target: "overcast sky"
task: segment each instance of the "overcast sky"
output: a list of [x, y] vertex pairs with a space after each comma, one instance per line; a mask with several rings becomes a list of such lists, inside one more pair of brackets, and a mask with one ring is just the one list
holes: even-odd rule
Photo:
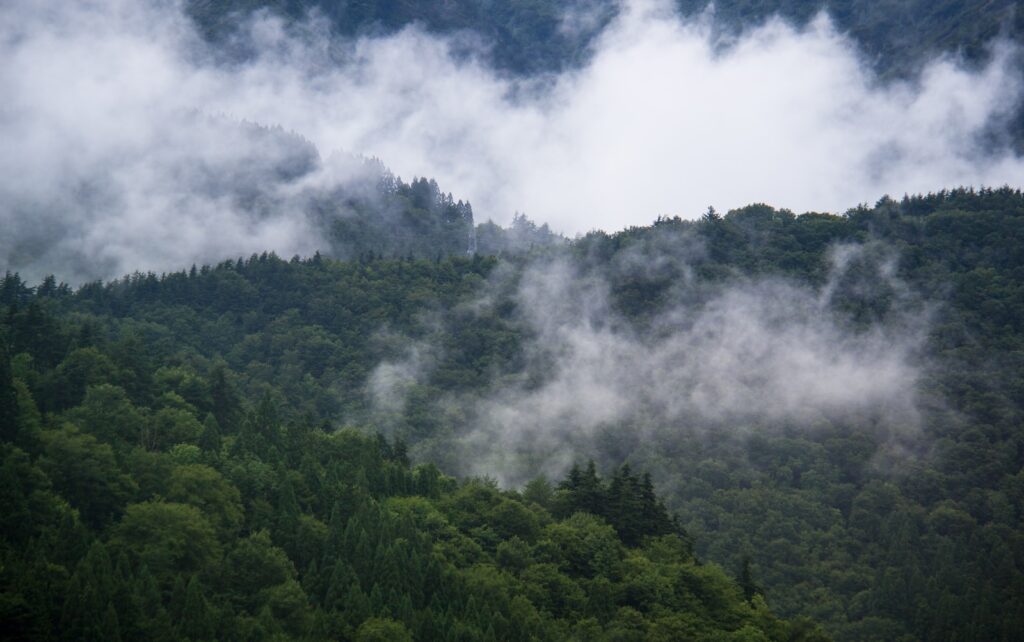
[[[477, 218], [508, 222], [517, 210], [568, 234], [648, 223], [661, 214], [697, 217], [709, 204], [723, 210], [757, 201], [791, 209], [839, 212], [887, 193], [895, 196], [961, 185], [1020, 185], [1024, 162], [1004, 149], [979, 148], [979, 134], [1002, 123], [1022, 97], [1013, 51], [1001, 46], [988, 67], [969, 73], [951, 59], [935, 60], [914, 83], [881, 85], [859, 61], [857, 50], [823, 17], [801, 32], [777, 21], [751, 32], [727, 51], [716, 53], [704, 24], [682, 22], [656, 2], [633, 1], [597, 42], [591, 63], [528, 90], [478, 62], [453, 59], [444, 40], [410, 29], [390, 37], [352, 42], [332, 41], [316, 18], [297, 32], [266, 16], [253, 20], [246, 32], [259, 55], [230, 69], [218, 65], [174, 3], [120, 0], [7, 0], [0, 8], [0, 197], [0, 262], [30, 274], [61, 269], [110, 276], [136, 269], [171, 269], [270, 248], [287, 255], [317, 250], [319, 240], [287, 198], [296, 186], [260, 185], [276, 208], [255, 218], [239, 200], [209, 186], [211, 174], [234, 177], [288, 155], [279, 143], [216, 124], [245, 120], [295, 131], [316, 145], [323, 159], [341, 151], [378, 157], [401, 177], [433, 176], [445, 191], [472, 201]], [[341, 181], [348, 170], [327, 162], [303, 179], [307, 185]]]

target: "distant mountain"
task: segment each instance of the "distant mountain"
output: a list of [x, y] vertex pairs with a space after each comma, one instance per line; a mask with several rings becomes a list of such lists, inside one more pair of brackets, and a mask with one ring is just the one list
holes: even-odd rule
[[[454, 35], [455, 51], [488, 51], [488, 63], [502, 71], [517, 75], [533, 75], [573, 69], [588, 61], [593, 41], [619, 12], [620, 3], [613, 0], [572, 0], [568, 2], [547, 2], [540, 0], [513, 0], [495, 3], [490, 0], [448, 0], [442, 3], [425, 0], [372, 0], [336, 2], [325, 0], [187, 0], [187, 10], [206, 37], [226, 47], [232, 56], [246, 56], [246, 50], [236, 50], [239, 40], [230, 37], [237, 29], [239, 19], [262, 9], [295, 21], [314, 11], [327, 18], [334, 32], [341, 35], [387, 35], [415, 23], [435, 34]], [[861, 49], [865, 62], [885, 80], [913, 77], [928, 61], [945, 54], [960, 56], [970, 64], [981, 64], [989, 58], [991, 42], [998, 37], [1024, 44], [1024, 14], [1012, 0], [721, 0], [674, 0], [681, 17], [709, 19], [721, 46], [726, 46], [739, 35], [776, 15], [803, 27], [823, 11], [828, 14], [841, 32], [848, 34]], [[1010, 138], [1018, 149], [1024, 149], [1024, 110], [1017, 109], [1009, 126]], [[995, 132], [994, 141], [1004, 138], [1003, 132]]]
[[[800, 25], [805, 25], [822, 11], [826, 11], [839, 29], [857, 42], [867, 63], [885, 80], [912, 77], [929, 61], [943, 54], [958, 56], [970, 64], [981, 64], [990, 58], [992, 41], [1001, 38], [1019, 45], [1024, 43], [1024, 13], [1016, 0], [721, 0], [713, 4], [708, 0], [677, 0], [681, 13], [690, 16], [712, 9], [719, 36], [726, 40], [777, 15]], [[1010, 139], [1018, 151], [1024, 150], [1024, 110], [1018, 106], [1008, 126]], [[994, 138], [1000, 139], [1005, 135], [999, 132]]]
[[1020, 42], [1024, 36], [1024, 13], [1018, 10], [1019, 3], [1012, 0], [722, 0], [713, 4], [708, 0], [676, 0], [682, 14], [690, 16], [713, 9], [715, 26], [724, 33], [737, 33], [777, 15], [804, 26], [822, 11], [826, 11], [840, 30], [847, 33], [858, 42], [870, 63], [883, 74], [904, 74], [914, 71], [922, 63], [939, 53], [959, 53], [969, 60], [979, 61], [985, 58], [988, 44], [998, 35]]
[[513, 0], [506, 2], [492, 2], [488, 0], [455, 0], [440, 2], [421, 0], [369, 0], [346, 2], [333, 2], [325, 0], [187, 0], [188, 11], [206, 35], [214, 39], [225, 39], [236, 27], [238, 18], [265, 9], [290, 19], [303, 18], [313, 9], [328, 19], [336, 33], [344, 35], [381, 35], [395, 32], [413, 23], [421, 25], [431, 32], [447, 34], [461, 33], [478, 44], [493, 46], [491, 61], [497, 67], [517, 73], [532, 73], [555, 70], [571, 66], [585, 59], [587, 46], [616, 13], [616, 3], [606, 0], [570, 0], [566, 2], [548, 2], [533, 0]]
[[[479, 243], [471, 204], [444, 192], [433, 178], [415, 178], [409, 183], [396, 176], [379, 160], [340, 153], [324, 159], [311, 141], [281, 128], [189, 113], [174, 118], [151, 144], [119, 149], [113, 157], [91, 164], [66, 193], [10, 203], [12, 220], [19, 221], [0, 238], [0, 267], [36, 280], [48, 273], [75, 283], [110, 277], [132, 270], [162, 270], [178, 265], [263, 252], [269, 235], [302, 237], [301, 244], [285, 252], [321, 253], [330, 258], [433, 258], [474, 253], [500, 254], [563, 241], [548, 229], [519, 216], [507, 230], [489, 221], [480, 226]], [[101, 221], [130, 218], [142, 206], [149, 207], [150, 225], [115, 225], [103, 236], [94, 234]], [[201, 248], [173, 241], [199, 234], [208, 240]]]
[[[291, 19], [300, 18], [315, 9], [328, 19], [338, 34], [388, 34], [415, 23], [434, 33], [464, 33], [493, 48], [491, 59], [494, 66], [520, 74], [565, 69], [586, 60], [589, 45], [618, 12], [620, 3], [610, 0], [571, 0], [567, 2], [547, 2], [540, 0], [513, 0], [495, 3], [490, 0], [449, 0], [441, 3], [425, 0], [372, 0], [336, 2], [325, 0], [189, 0], [187, 9], [206, 34], [215, 38], [231, 33], [238, 18], [262, 8]], [[884, 74], [907, 73], [937, 53], [961, 52], [969, 60], [984, 59], [988, 42], [1000, 35], [1019, 42], [1024, 38], [1024, 14], [1012, 0], [721, 0], [674, 0], [681, 15], [691, 17], [709, 12], [721, 36], [733, 35], [760, 24], [775, 14], [803, 26], [821, 12], [826, 10], [840, 29], [856, 39], [871, 63]]]

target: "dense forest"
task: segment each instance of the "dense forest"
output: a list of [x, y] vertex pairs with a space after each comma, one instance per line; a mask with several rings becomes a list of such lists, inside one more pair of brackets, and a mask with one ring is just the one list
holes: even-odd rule
[[[943, 0], [937, 1], [913, 0], [907, 1], [869, 2], [861, 0], [828, 0], [812, 2], [801, 0], [731, 0], [714, 2], [714, 19], [719, 28], [733, 32], [759, 24], [776, 14], [803, 26], [824, 9], [842, 31], [847, 32], [860, 44], [870, 62], [879, 70], [887, 74], [902, 74], [914, 72], [915, 67], [938, 53], [958, 53], [975, 62], [988, 56], [986, 48], [994, 37], [1002, 36], [1019, 42], [1024, 36], [1024, 19], [1012, 0], [983, 1]], [[707, 0], [679, 0], [678, 5], [683, 15], [693, 15], [708, 8]]]
[[[835, 639], [1014, 640], [1024, 613], [1024, 361], [1024, 194], [1006, 187], [884, 199], [840, 214], [794, 214], [761, 204], [688, 222], [673, 217], [613, 234], [595, 232], [566, 244], [532, 244], [500, 257], [461, 253], [420, 259], [368, 251], [350, 260], [259, 255], [168, 274], [137, 274], [72, 289], [50, 277], [35, 285], [9, 273], [0, 285], [4, 338], [0, 375], [4, 447], [3, 618], [8, 637], [252, 639], [262, 637], [320, 639], [813, 639], [816, 621]], [[767, 340], [823, 341], [837, 355], [905, 344], [906, 368], [882, 387], [897, 387], [880, 408], [871, 385], [848, 383], [869, 402], [857, 407], [798, 396], [790, 407], [771, 397], [792, 393], [759, 379], [757, 358], [742, 362], [758, 395], [752, 413], [710, 412], [691, 404], [674, 413], [659, 406], [707, 386], [668, 368], [628, 389], [637, 404], [590, 429], [586, 397], [542, 415], [543, 393], [564, 375], [565, 346], [545, 344], [545, 334], [574, 324], [600, 337], [632, 337], [626, 347], [662, 349], [664, 335], [689, 324], [705, 343], [720, 340], [699, 319], [736, 298], [768, 324]], [[784, 298], [785, 314], [742, 298], [749, 289]], [[535, 294], [537, 273], [568, 284], [547, 297]], [[806, 298], [813, 316], [830, 319], [830, 335], [797, 315]], [[570, 461], [551, 459], [549, 435], [561, 433]], [[497, 422], [512, 409], [540, 426]], [[595, 282], [606, 295], [607, 307], [593, 304]], [[524, 232], [539, 233], [531, 222], [517, 218]], [[672, 394], [656, 391], [664, 377]]]
[[[533, 73], [563, 69], [586, 61], [589, 46], [622, 7], [614, 0], [574, 0], [567, 2], [523, 0], [495, 3], [483, 0], [459, 0], [441, 3], [418, 0], [382, 0], [338, 2], [279, 0], [217, 2], [189, 0], [189, 12], [208, 35], [222, 38], [237, 25], [236, 17], [262, 8], [292, 19], [301, 19], [312, 9], [319, 11], [339, 34], [387, 34], [412, 24], [420, 24], [432, 32], [445, 34], [472, 33], [491, 49], [491, 63], [516, 73]], [[850, 34], [860, 44], [870, 61], [882, 72], [908, 73], [935, 54], [959, 52], [974, 60], [986, 57], [985, 48], [993, 37], [1001, 35], [1019, 41], [1024, 37], [1024, 19], [1013, 0], [967, 0], [871, 2], [867, 0], [718, 0], [676, 0], [672, 3], [682, 16], [695, 17], [712, 10], [712, 23], [725, 36], [759, 25], [776, 15], [802, 26], [824, 10], [832, 17], [839, 29]]]
[[[0, 532], [0, 629], [5, 640], [476, 640], [817, 640], [825, 637], [809, 620], [782, 621], [772, 614], [749, 573], [737, 582], [716, 565], [698, 562], [689, 536], [655, 495], [650, 475], [634, 475], [625, 464], [603, 481], [592, 464], [573, 468], [556, 487], [540, 478], [520, 490], [501, 490], [492, 479], [452, 479], [430, 463], [412, 466], [404, 442], [337, 427], [309, 412], [298, 416], [275, 401], [286, 393], [267, 384], [258, 399], [248, 400], [236, 384], [239, 376], [220, 361], [202, 375], [185, 362], [189, 350], [146, 349], [142, 334], [110, 335], [101, 318], [54, 315], [68, 290], [49, 281], [31, 292], [10, 274], [4, 281], [5, 320], [0, 347], [0, 469], [4, 507]], [[247, 267], [278, 264], [265, 256]], [[318, 259], [302, 268], [316, 271]]]
[[[245, 55], [250, 52], [232, 46], [231, 36], [239, 24], [238, 16], [247, 16], [258, 10], [266, 10], [290, 20], [302, 20], [312, 9], [327, 19], [333, 31], [344, 36], [390, 34], [412, 24], [418, 24], [435, 33], [468, 36], [467, 48], [490, 48], [490, 61], [500, 68], [516, 73], [527, 74], [552, 71], [582, 63], [586, 60], [588, 44], [617, 13], [616, 3], [606, 1], [574, 0], [560, 3], [532, 0], [493, 3], [476, 0], [446, 2], [373, 0], [356, 2], [317, 2], [272, 0], [219, 2], [207, 0], [189, 0], [186, 5], [189, 13], [207, 36], [227, 46], [227, 51], [235, 55]], [[584, 18], [572, 29], [563, 29], [566, 12]]]

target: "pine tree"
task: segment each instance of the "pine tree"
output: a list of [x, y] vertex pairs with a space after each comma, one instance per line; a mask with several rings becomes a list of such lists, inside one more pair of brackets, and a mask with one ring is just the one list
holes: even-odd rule
[[33, 290], [26, 285], [17, 272], [13, 273], [7, 271], [2, 279], [0, 279], [0, 305], [9, 306], [21, 305], [29, 301]]
[[237, 392], [229, 380], [226, 367], [219, 363], [211, 371], [209, 377], [209, 383], [212, 402], [212, 410], [220, 431], [226, 431], [230, 434], [237, 430], [241, 412], [241, 403]]
[[208, 413], [204, 421], [203, 430], [200, 436], [198, 445], [204, 452], [216, 454], [220, 452], [221, 442], [220, 427], [213, 413]]
[[645, 525], [642, 518], [643, 509], [641, 495], [637, 479], [631, 475], [630, 467], [626, 463], [614, 473], [607, 494], [607, 501], [603, 508], [603, 512], [596, 513], [602, 514], [617, 531], [624, 544], [628, 546], [637, 546], [645, 533]]
[[361, 588], [358, 580], [353, 580], [350, 585], [344, 600], [344, 613], [346, 621], [352, 626], [356, 627], [373, 614], [372, 607], [370, 600]]
[[14, 442], [18, 435], [18, 421], [19, 413], [18, 408], [17, 393], [14, 386], [13, 376], [5, 334], [0, 330], [0, 441]]
[[116, 612], [114, 623], [110, 622], [106, 612], [115, 596], [114, 575], [110, 559], [105, 546], [99, 541], [93, 543], [85, 557], [78, 563], [66, 592], [64, 606], [61, 617], [61, 630], [67, 632], [71, 639], [90, 640], [103, 640], [106, 633], [116, 630], [120, 636], [120, 626], [116, 625], [116, 629], [109, 629], [116, 624]]
[[53, 561], [68, 568], [74, 568], [80, 559], [84, 556], [88, 549], [88, 532], [79, 520], [77, 512], [66, 510], [61, 514], [61, 520], [55, 539], [55, 549], [52, 555]]
[[161, 594], [154, 577], [146, 565], [142, 565], [137, 574], [135, 584], [135, 594], [136, 608], [140, 614], [139, 629], [142, 633], [138, 639], [143, 639], [162, 642], [168, 642], [175, 638], [170, 615], [163, 606]]
[[282, 472], [277, 491], [277, 504], [274, 516], [273, 533], [273, 539], [294, 559], [296, 558], [295, 551], [295, 544], [299, 526], [299, 518], [301, 511], [289, 476], [286, 472]]
[[113, 603], [108, 602], [99, 630], [99, 639], [105, 642], [120, 642], [122, 638], [120, 625], [117, 612], [114, 607]]
[[335, 558], [332, 566], [327, 567], [325, 562], [325, 567], [330, 569], [330, 575], [325, 584], [322, 603], [324, 609], [330, 611], [344, 611], [347, 604], [348, 595], [354, 582], [358, 585], [358, 579], [348, 562], [342, 558]]
[[135, 597], [136, 579], [133, 573], [131, 563], [126, 552], [122, 549], [119, 553], [114, 564], [114, 583], [112, 604], [116, 605], [118, 613], [118, 619], [122, 638], [135, 639], [141, 635], [139, 628], [141, 614], [138, 601]]
[[187, 586], [183, 576], [179, 574], [175, 576], [169, 606], [169, 614], [173, 622], [180, 622], [183, 616], [187, 594]]
[[190, 580], [187, 587], [179, 629], [181, 634], [196, 642], [211, 638], [213, 634], [213, 629], [208, 606], [200, 583], [197, 577], [193, 576]]
[[663, 535], [672, 533], [675, 529], [672, 520], [664, 506], [656, 496], [650, 474], [645, 472], [641, 479], [639, 487], [639, 495], [641, 504], [643, 529], [646, 534], [655, 535]]
[[0, 537], [15, 545], [20, 545], [30, 537], [32, 532], [32, 515], [13, 456], [7, 456], [0, 467], [0, 504], [3, 508], [0, 512]]
[[80, 576], [76, 573], [72, 577], [66, 588], [64, 601], [59, 624], [60, 630], [67, 639], [74, 640], [92, 640], [94, 633], [94, 624], [93, 620], [94, 612], [89, 609], [88, 601], [84, 593], [84, 587]]
[[752, 603], [755, 595], [762, 593], [762, 590], [754, 582], [751, 570], [751, 560], [749, 556], [744, 556], [742, 561], [740, 574], [738, 582], [743, 592], [744, 598], [748, 603]]

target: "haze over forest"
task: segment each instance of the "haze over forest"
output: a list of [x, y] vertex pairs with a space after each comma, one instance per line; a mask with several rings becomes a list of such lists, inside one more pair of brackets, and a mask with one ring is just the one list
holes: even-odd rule
[[745, 0], [399, 1], [7, 0], [0, 16], [0, 398], [0, 636], [14, 640], [1018, 640], [1024, 615], [1024, 132], [1024, 15], [1011, 0], [752, 2]]
[[[310, 215], [310, 200], [332, 189], [351, 190], [377, 173], [351, 157], [377, 158], [398, 177], [433, 177], [445, 191], [473, 204], [476, 219], [507, 225], [517, 211], [566, 235], [645, 224], [661, 214], [696, 219], [710, 204], [723, 211], [757, 201], [801, 211], [841, 212], [860, 203], [957, 186], [1002, 186], [1024, 175], [1020, 152], [1021, 74], [1012, 11], [994, 12], [991, 36], [917, 52], [901, 73], [875, 59], [900, 59], [900, 52], [880, 52], [840, 29], [827, 11], [794, 16], [795, 22], [771, 13], [727, 32], [711, 9], [680, 15], [667, 2], [578, 2], [561, 9], [510, 5], [511, 19], [531, 19], [544, 29], [514, 55], [508, 42], [449, 17], [458, 30], [443, 30], [445, 17], [413, 4], [406, 9], [414, 21], [387, 27], [389, 11], [310, 5], [232, 13], [231, 5], [115, 0], [51, 4], [17, 0], [2, 8], [3, 94], [11, 98], [0, 119], [5, 145], [0, 183], [6, 237], [0, 252], [6, 266], [38, 278], [51, 271], [72, 282], [142, 270], [163, 270], [271, 249], [286, 257], [328, 248]], [[473, 2], [458, 6], [472, 18]]]

